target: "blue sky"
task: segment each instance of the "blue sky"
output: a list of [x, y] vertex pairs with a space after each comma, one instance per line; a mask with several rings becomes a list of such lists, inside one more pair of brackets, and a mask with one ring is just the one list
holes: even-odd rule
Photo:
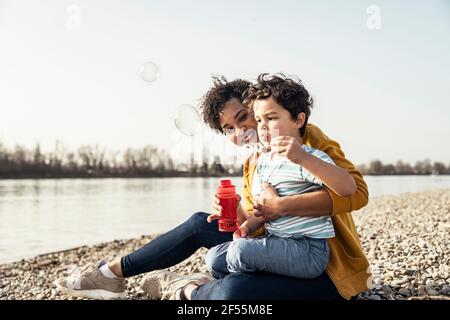
[[[299, 76], [316, 99], [311, 121], [340, 143], [347, 156], [357, 164], [377, 158], [387, 162], [400, 159], [412, 162], [426, 158], [450, 163], [450, 149], [445, 142], [450, 136], [450, 5], [448, 1], [247, 1], [86, 1], [42, 1], [0, 0], [0, 111], [0, 139], [10, 147], [17, 143], [30, 146], [39, 141], [45, 148], [52, 149], [57, 138], [71, 148], [88, 143], [97, 143], [116, 150], [151, 144], [169, 149], [176, 154], [188, 154], [189, 139], [178, 133], [172, 123], [176, 107], [183, 104], [197, 105], [200, 98], [210, 85], [211, 74], [222, 74], [231, 79], [239, 77], [253, 80], [260, 72], [282, 72]], [[231, 144], [205, 131], [197, 140], [197, 145], [207, 144], [212, 152], [231, 154]], [[152, 83], [144, 82], [139, 75], [140, 66], [147, 61], [157, 63], [162, 76]], [[366, 10], [375, 4], [380, 11], [380, 29], [368, 29], [367, 21], [372, 15]], [[74, 28], [67, 25], [75, 7], [79, 9], [78, 25]]]

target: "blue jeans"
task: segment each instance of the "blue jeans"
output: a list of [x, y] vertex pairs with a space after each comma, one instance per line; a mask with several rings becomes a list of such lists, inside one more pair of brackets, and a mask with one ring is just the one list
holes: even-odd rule
[[[194, 300], [249, 300], [254, 299], [258, 300], [269, 299], [292, 300], [296, 299], [303, 300], [343, 300], [326, 272], [314, 279], [303, 279], [262, 272], [254, 273], [234, 273], [201, 286], [194, 290], [191, 297]], [[207, 213], [196, 212], [189, 219], [174, 229], [149, 242], [144, 246], [126, 256], [122, 257], [121, 262], [122, 271], [125, 277], [129, 277], [151, 271], [173, 266], [186, 259], [202, 247], [210, 248], [232, 240], [232, 233], [219, 232], [217, 222], [207, 223]]]
[[329, 255], [329, 248], [326, 239], [300, 238], [296, 239], [288, 238], [281, 238], [267, 233], [267, 237], [239, 239], [216, 246], [210, 249], [205, 258], [206, 265], [211, 274], [217, 279], [222, 278], [230, 273], [245, 272], [255, 272], [260, 271], [300, 278], [309, 279], [315, 278], [321, 275], [327, 267]]

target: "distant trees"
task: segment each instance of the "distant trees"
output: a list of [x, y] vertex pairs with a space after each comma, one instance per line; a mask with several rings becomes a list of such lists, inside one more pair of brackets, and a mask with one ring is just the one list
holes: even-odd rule
[[371, 161], [368, 165], [363, 164], [358, 166], [358, 168], [362, 174], [369, 175], [432, 175], [430, 174], [443, 175], [450, 174], [450, 162], [448, 166], [440, 162], [433, 162], [429, 159], [426, 159], [422, 161], [417, 161], [413, 166], [408, 163], [399, 160], [394, 164], [384, 164], [379, 160], [375, 160]]
[[[166, 151], [150, 145], [139, 148], [128, 148], [122, 152], [109, 150], [99, 145], [84, 145], [75, 150], [68, 150], [60, 141], [56, 141], [54, 150], [50, 152], [43, 152], [40, 145], [36, 144], [31, 150], [18, 145], [11, 149], [6, 148], [0, 140], [0, 178], [40, 178], [125, 177], [160, 177], [183, 176], [209, 176], [242, 175], [242, 163], [234, 163], [224, 164], [218, 156], [214, 156], [211, 163], [207, 147], [203, 151], [201, 163], [176, 163]], [[429, 159], [417, 162], [413, 165], [399, 160], [394, 164], [384, 164], [379, 160], [374, 160], [367, 164], [358, 165], [358, 169], [365, 175], [428, 175], [432, 174], [441, 175], [450, 174], [450, 163], [446, 165], [440, 162], [433, 162]]]
[[85, 145], [80, 147], [75, 151], [68, 150], [61, 142], [56, 141], [54, 151], [43, 153], [39, 144], [29, 150], [22, 146], [16, 146], [11, 150], [7, 149], [0, 141], [0, 178], [39, 178], [80, 177], [154, 177], [177, 176], [214, 176], [234, 174], [241, 174], [241, 163], [224, 167], [220, 163], [220, 157], [215, 157], [213, 164], [208, 164], [206, 158], [201, 166], [196, 165], [190, 166], [175, 163], [166, 151], [150, 145], [140, 148], [129, 148], [122, 152], [112, 152], [98, 145]]

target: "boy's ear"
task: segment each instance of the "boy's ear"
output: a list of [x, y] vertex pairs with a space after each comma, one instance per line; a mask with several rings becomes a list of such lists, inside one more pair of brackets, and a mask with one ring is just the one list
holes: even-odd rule
[[306, 114], [302, 112], [298, 114], [296, 121], [296, 125], [299, 130], [304, 125], [306, 118]]

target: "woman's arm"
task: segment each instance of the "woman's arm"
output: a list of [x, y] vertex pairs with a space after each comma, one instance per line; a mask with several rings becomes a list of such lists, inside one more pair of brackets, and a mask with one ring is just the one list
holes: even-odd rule
[[263, 218], [252, 215], [250, 215], [246, 221], [240, 226], [242, 227], [246, 227], [247, 229], [247, 233], [248, 235], [251, 234], [264, 225], [265, 221]]
[[278, 197], [279, 207], [279, 212], [281, 216], [287, 215], [302, 216], [326, 216], [331, 215], [333, 206], [332, 205], [332, 199], [328, 191], [323, 189], [317, 191], [296, 195], [285, 197]]
[[237, 215], [239, 222], [240, 226], [241, 225], [252, 215], [246, 211], [240, 203], [239, 203], [237, 211]]
[[319, 190], [302, 194], [283, 197], [279, 197], [274, 188], [270, 185], [266, 183], [262, 183], [265, 190], [265, 194], [264, 198], [256, 200], [254, 206], [254, 216], [263, 216], [268, 221], [269, 221], [278, 217], [287, 215], [294, 216], [324, 216], [331, 215], [332, 211], [332, 199], [328, 191], [324, 189]]
[[259, 217], [252, 215], [250, 215], [246, 221], [240, 225], [238, 229], [233, 233], [233, 240], [236, 240], [240, 238], [245, 238], [251, 235], [260, 228], [264, 226], [265, 222], [266, 221], [264, 217]]

